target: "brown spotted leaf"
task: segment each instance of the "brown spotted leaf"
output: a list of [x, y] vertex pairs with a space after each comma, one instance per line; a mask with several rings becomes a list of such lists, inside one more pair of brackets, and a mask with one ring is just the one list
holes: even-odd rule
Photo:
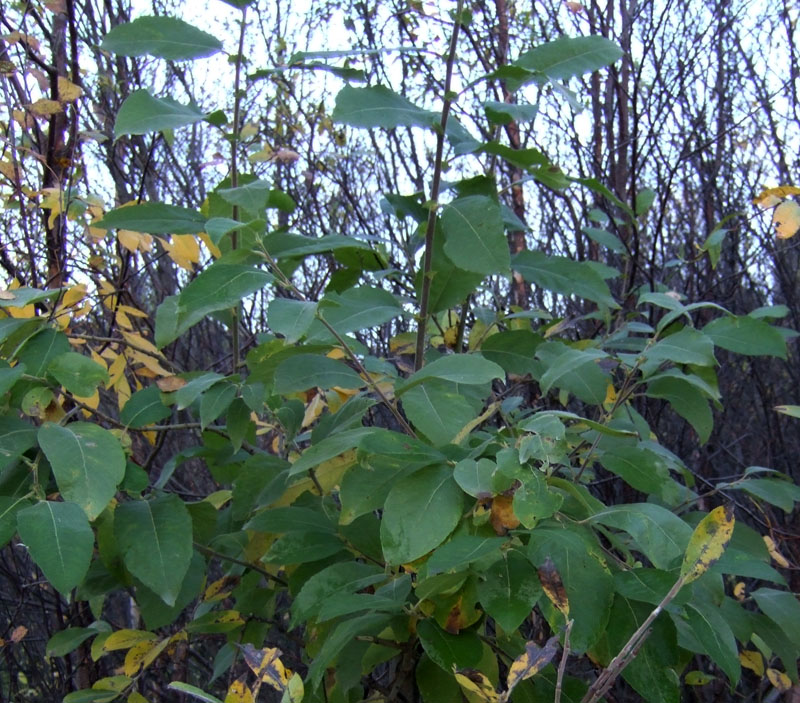
[[527, 642], [525, 646], [525, 652], [516, 658], [509, 669], [507, 679], [507, 688], [509, 692], [521, 681], [532, 677], [540, 671], [552, 660], [556, 653], [559, 645], [559, 635], [553, 635], [542, 648], [533, 642]]
[[731, 538], [735, 522], [732, 505], [726, 505], [715, 508], [697, 525], [688, 544], [681, 569], [681, 576], [685, 583], [690, 583], [698, 578], [720, 559]]
[[564, 616], [567, 620], [569, 613], [569, 605], [567, 593], [560, 575], [549, 556], [538, 569], [538, 575], [545, 593], [553, 604]]
[[457, 681], [462, 688], [478, 697], [479, 699], [488, 703], [499, 703], [500, 697], [489, 679], [482, 673], [474, 669], [464, 669], [456, 672], [455, 675]]

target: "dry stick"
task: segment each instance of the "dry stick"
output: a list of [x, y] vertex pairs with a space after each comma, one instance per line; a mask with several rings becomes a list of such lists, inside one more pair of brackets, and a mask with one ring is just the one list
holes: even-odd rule
[[560, 703], [561, 699], [563, 679], [565, 671], [567, 659], [570, 651], [570, 644], [569, 639], [574, 620], [570, 618], [567, 622], [562, 654], [557, 673], [557, 678], [554, 697], [554, 703]]
[[438, 131], [431, 194], [428, 204], [429, 210], [425, 239], [425, 250], [423, 267], [422, 288], [415, 352], [415, 371], [422, 368], [429, 306], [434, 236], [437, 216], [438, 200], [441, 180], [444, 142], [447, 123], [452, 101], [451, 84], [464, 0], [458, 0], [455, 16], [455, 22], [447, 59], [442, 112]]
[[614, 657], [610, 663], [588, 690], [581, 703], [596, 703], [610, 688], [623, 669], [627, 666], [636, 654], [639, 648], [650, 633], [649, 628], [668, 603], [672, 601], [684, 584], [686, 578], [681, 576], [666, 595], [637, 630], [631, 636], [620, 652]]

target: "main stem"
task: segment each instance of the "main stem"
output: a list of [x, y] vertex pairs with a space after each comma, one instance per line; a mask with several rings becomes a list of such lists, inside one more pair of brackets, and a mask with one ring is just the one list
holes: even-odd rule
[[456, 8], [455, 21], [447, 58], [444, 92], [444, 99], [438, 133], [431, 194], [428, 204], [429, 210], [425, 239], [425, 248], [423, 268], [422, 287], [415, 354], [415, 371], [423, 367], [423, 360], [430, 294], [433, 248], [437, 216], [439, 194], [441, 179], [444, 144], [447, 123], [452, 102], [451, 84], [464, 1], [459, 0]]
[[[231, 139], [231, 188], [238, 188], [238, 147], [240, 135], [241, 103], [240, 85], [243, 56], [243, 48], [246, 26], [246, 13], [247, 7], [242, 7], [241, 24], [235, 67], [233, 131]], [[241, 314], [241, 301], [232, 308], [232, 374], [237, 374], [240, 361], [240, 333], [239, 326]], [[233, 230], [231, 237], [232, 250], [236, 250], [238, 246], [238, 230]], [[239, 211], [238, 205], [233, 205], [232, 219], [238, 221]]]

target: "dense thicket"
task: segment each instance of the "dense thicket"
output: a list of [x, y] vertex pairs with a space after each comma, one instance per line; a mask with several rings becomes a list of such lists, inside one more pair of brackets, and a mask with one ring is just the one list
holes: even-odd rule
[[[244, 670], [230, 641], [279, 646], [304, 674], [337, 631], [310, 607], [289, 625], [287, 609], [305, 580], [343, 559], [339, 552], [287, 563], [266, 558], [270, 537], [283, 529], [252, 529], [266, 505], [321, 510], [328, 517], [353, 505], [338, 492], [350, 463], [327, 484], [312, 471], [333, 461], [348, 462], [361, 468], [392, 453], [382, 434], [354, 439], [310, 457], [310, 490], [267, 484], [308, 448], [361, 426], [404, 433], [423, 442], [415, 468], [505, 461], [512, 450], [523, 466], [536, 464], [551, 480], [551, 512], [521, 520], [523, 529], [554, 530], [558, 509], [592, 536], [604, 569], [675, 566], [624, 520], [602, 522], [595, 499], [610, 507], [646, 501], [685, 516], [688, 509], [711, 510], [722, 497], [735, 502], [738, 519], [770, 538], [785, 569], [774, 581], [797, 593], [799, 561], [791, 486], [783, 499], [725, 488], [754, 465], [799, 481], [797, 419], [774, 410], [796, 402], [800, 385], [795, 329], [800, 329], [800, 238], [777, 238], [770, 211], [753, 204], [765, 186], [793, 185], [800, 166], [798, 10], [789, 0], [468, 2], [453, 45], [455, 3], [325, 0], [300, 10], [293, 2], [152, 3], [135, 9], [126, 0], [0, 3], [2, 98], [0, 268], [7, 284], [0, 322], [4, 434], [39, 431], [27, 445], [0, 440], [0, 699], [53, 700], [114, 674], [122, 659], [92, 652], [87, 635], [65, 657], [44, 657], [46, 642], [65, 627], [92, 628], [102, 617], [114, 630], [146, 628], [178, 638], [164, 645], [174, 653], [137, 675], [134, 688], [148, 700], [167, 700], [169, 681], [185, 681], [231, 695], [230, 685]], [[514, 636], [482, 598], [491, 578], [474, 566], [467, 578], [419, 602], [404, 601], [427, 653], [420, 659], [416, 635], [367, 624], [353, 656], [375, 662], [369, 673], [348, 669], [306, 700], [430, 700], [441, 681], [430, 629], [448, 635], [479, 632], [494, 647], [468, 667], [483, 671], [496, 686], [526, 638], [541, 644], [559, 631], [558, 609], [540, 605]], [[170, 602], [125, 560], [118, 506], [189, 504], [194, 560], [179, 588], [198, 595], [201, 582], [230, 578], [182, 615], [166, 615], [146, 598]], [[89, 574], [70, 599], [44, 582], [22, 544], [16, 513], [56, 504], [84, 507], [97, 542]], [[52, 454], [76, 420], [113, 431], [126, 455], [119, 496], [90, 509], [66, 489]], [[106, 34], [142, 15], [178, 16], [220, 38], [224, 51], [194, 61], [103, 42]], [[736, 644], [720, 653], [700, 637], [660, 619], [653, 640], [672, 643], [665, 661], [679, 674], [703, 667], [719, 677], [683, 695], [723, 701], [738, 664]], [[650, 601], [620, 587], [589, 629], [577, 631], [564, 699], [580, 700], [593, 665], [605, 666], [631, 633], [615, 632], [598, 644], [604, 616], [619, 617], [623, 597], [636, 624]], [[520, 526], [498, 513], [525, 479], [510, 473], [509, 486], [469, 493], [457, 535], [483, 537]], [[252, 268], [263, 284], [238, 291], [245, 302], [218, 306], [183, 296], [213, 263]], [[621, 49], [620, 57], [563, 70], [547, 57], [522, 58], [534, 47], [566, 37], [605, 37]], [[471, 385], [453, 373], [416, 388], [433, 388], [431, 398], [402, 385], [427, 360], [483, 357], [503, 370]], [[342, 538], [361, 568], [372, 562], [392, 573], [439, 546], [455, 525], [427, 550]], [[329, 363], [345, 358], [348, 372], [367, 380], [317, 375], [310, 382], [275, 379], [283, 347]], [[194, 211], [196, 229], [171, 224], [127, 226], [124, 203], [164, 203]], [[490, 246], [484, 254], [458, 243], [452, 220], [498, 224], [512, 258]], [[751, 565], [703, 587], [719, 609], [737, 602], [732, 592], [741, 579], [751, 592], [767, 572]], [[796, 682], [785, 636], [758, 651]], [[749, 624], [734, 630], [741, 651], [754, 651], [742, 631], [772, 614], [762, 601], [744, 600]], [[538, 566], [546, 555], [526, 532], [502, 547]], [[747, 668], [738, 693], [754, 700], [776, 682]], [[215, 602], [238, 614], [229, 623], [209, 619], [181, 640], [186, 624], [214, 612]], [[644, 694], [641, 671], [616, 684], [617, 701]], [[639, 452], [630, 462], [652, 476], [635, 478], [618, 466], [635, 432]], [[611, 429], [612, 435], [540, 413], [565, 410]], [[103, 369], [54, 362], [51, 350], [79, 352]], [[494, 499], [491, 525], [477, 522], [468, 501]], [[552, 685], [516, 689], [520, 701], [552, 698]], [[677, 355], [645, 357], [672, 335], [681, 334]], [[222, 300], [242, 268], [230, 268], [215, 283]], [[14, 307], [13, 288], [37, 289], [28, 307]], [[452, 204], [428, 230], [431, 200]], [[358, 517], [373, 517], [377, 531], [385, 494]], [[436, 134], [444, 103], [450, 113], [446, 140]], [[455, 592], [465, 612], [453, 626], [450, 598]], [[675, 700], [678, 688], [660, 680], [661, 701]], [[360, 596], [374, 591], [374, 574], [361, 574]], [[283, 236], [286, 232], [327, 242], [317, 248]], [[685, 666], [691, 656], [709, 655], [714, 664]], [[177, 102], [135, 104], [144, 94]], [[346, 93], [385, 85], [387, 93]]]

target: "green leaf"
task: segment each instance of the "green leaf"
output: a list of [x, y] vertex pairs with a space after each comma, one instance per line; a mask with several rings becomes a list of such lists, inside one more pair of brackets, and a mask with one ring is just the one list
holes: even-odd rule
[[622, 241], [615, 235], [603, 229], [592, 227], [585, 227], [581, 229], [590, 239], [605, 247], [615, 253], [622, 253], [626, 251], [626, 248]]
[[97, 689], [93, 688], [76, 691], [68, 694], [62, 699], [62, 703], [108, 703], [119, 697], [119, 691], [103, 689]]
[[244, 529], [267, 533], [281, 534], [291, 532], [334, 533], [335, 529], [329, 518], [319, 511], [296, 506], [286, 506], [269, 509], [259, 512], [244, 525]]
[[61, 593], [66, 595], [82, 581], [88, 570], [92, 555], [94, 543], [94, 535], [83, 510], [75, 503], [43, 501], [17, 512], [17, 520], [20, 539], [26, 546], [32, 558], [48, 580]]
[[269, 303], [267, 316], [269, 327], [275, 333], [284, 336], [288, 344], [294, 344], [304, 336], [314, 320], [317, 308], [316, 303], [284, 298], [276, 298]]
[[503, 629], [507, 633], [515, 632], [520, 625], [530, 614], [542, 594], [542, 588], [535, 569], [528, 559], [515, 550], [510, 550], [481, 573], [477, 588], [478, 599], [484, 609]]
[[342, 551], [345, 547], [344, 543], [333, 533], [290, 532], [273, 542], [266, 554], [262, 559], [264, 562], [284, 565], [302, 564], [315, 561], [319, 561]]
[[211, 313], [235, 307], [242, 299], [263, 288], [274, 280], [271, 274], [258, 268], [242, 264], [232, 264], [219, 260], [206, 269], [186, 286], [177, 298], [175, 310], [175, 326], [169, 330], [165, 325], [159, 325], [160, 320], [157, 316], [155, 337], [156, 345], [162, 347], [171, 342]]
[[[212, 695], [207, 693], [192, 685], [177, 681], [169, 683], [168, 688], [182, 692], [207, 703], [223, 703], [221, 700]], [[229, 4], [234, 4], [232, 0], [223, 0]]]
[[415, 673], [415, 679], [421, 695], [423, 703], [441, 703], [445, 701], [461, 701], [461, 689], [454, 677], [452, 671], [446, 671], [432, 660], [428, 655], [423, 653], [417, 662]]
[[31, 504], [28, 500], [12, 496], [0, 496], [0, 549], [7, 544], [17, 531], [17, 513]]
[[493, 478], [497, 468], [495, 462], [485, 458], [477, 460], [467, 458], [458, 462], [454, 468], [454, 479], [465, 493], [476, 498], [485, 498], [494, 495], [494, 485]]
[[52, 359], [48, 365], [48, 373], [54, 377], [68, 391], [78, 397], [88, 397], [92, 396], [100, 383], [106, 383], [109, 377], [106, 369], [102, 366], [88, 357], [74, 352], [67, 352]]
[[437, 447], [451, 442], [467, 423], [476, 416], [471, 403], [459, 393], [456, 385], [434, 380], [430, 382], [413, 387], [402, 396], [402, 407], [407, 417], [418, 431], [425, 435]]
[[51, 636], [47, 643], [46, 648], [45, 656], [52, 657], [61, 657], [65, 656], [76, 649], [81, 644], [88, 639], [95, 636], [101, 632], [110, 632], [110, 627], [104, 621], [99, 621], [88, 627], [71, 627], [60, 631]]
[[204, 429], [213, 422], [228, 409], [237, 394], [237, 385], [227, 382], [221, 382], [213, 386], [202, 395], [200, 405], [200, 417], [201, 429]]
[[[536, 357], [541, 360], [541, 367], [548, 375], [547, 380], [561, 390], [566, 390], [585, 402], [599, 405], [604, 401], [608, 385], [611, 381], [609, 375], [601, 369], [599, 365], [581, 353], [576, 357], [573, 352], [583, 350], [576, 350], [560, 342], [546, 342], [537, 346]], [[569, 358], [582, 360], [589, 363], [581, 363], [576, 366], [571, 367], [566, 362]]]
[[168, 605], [175, 604], [192, 557], [192, 521], [185, 504], [175, 494], [165, 494], [151, 500], [138, 500], [120, 504], [115, 512], [114, 527], [116, 539], [128, 570], [145, 585], [158, 595]]
[[149, 55], [175, 61], [196, 59], [209, 56], [221, 50], [223, 45], [217, 38], [177, 18], [165, 16], [142, 16], [130, 22], [115, 26], [104, 38], [100, 48], [124, 56], [138, 56]]
[[724, 485], [727, 490], [742, 490], [757, 498], [779, 507], [789, 515], [793, 510], [795, 502], [800, 502], [800, 487], [790, 481], [778, 479], [748, 479]]
[[670, 569], [683, 554], [692, 534], [691, 527], [671, 512], [660, 506], [649, 503], [632, 503], [618, 506], [613, 506], [591, 517], [590, 521], [625, 531], [633, 537], [639, 550], [659, 569]]
[[322, 355], [310, 354], [299, 354], [286, 359], [279, 364], [275, 372], [275, 393], [286, 394], [305, 390], [316, 387], [327, 389], [338, 387], [346, 389], [354, 389], [363, 387], [366, 383], [357, 373], [343, 362]]
[[137, 135], [174, 129], [198, 122], [205, 118], [205, 114], [200, 109], [193, 105], [184, 105], [168, 97], [162, 98], [156, 98], [143, 89], [130, 93], [118, 110], [114, 127], [115, 140], [124, 135]]
[[617, 61], [623, 54], [622, 50], [613, 42], [601, 36], [587, 36], [583, 37], [563, 37], [553, 41], [541, 44], [519, 56], [513, 64], [528, 70], [542, 73], [553, 79], [562, 80], [598, 70]]
[[51, 360], [57, 356], [73, 350], [65, 334], [52, 328], [48, 327], [37, 332], [26, 341], [17, 355], [17, 358], [23, 359], [29, 375], [43, 378], [46, 369]]
[[[614, 588], [613, 579], [591, 535], [578, 528], [557, 528], [548, 526], [534, 528], [528, 547], [528, 559], [537, 567], [544, 564], [549, 556], [560, 575], [566, 591], [570, 609], [570, 617], [575, 620], [570, 640], [574, 652], [582, 652], [592, 646], [603, 634], [609, 621]], [[552, 606], [549, 600], [541, 600], [539, 604], [552, 626], [557, 628], [565, 625], [563, 615]]]
[[314, 574], [304, 582], [291, 606], [292, 615], [291, 626], [295, 627], [316, 617], [327, 602], [338, 595], [353, 594], [386, 579], [386, 575], [382, 569], [374, 565], [350, 561], [346, 561], [327, 566]]
[[714, 345], [710, 338], [701, 332], [692, 328], [687, 327], [662, 339], [644, 353], [648, 367], [644, 370], [654, 369], [666, 360], [678, 364], [690, 364], [700, 366], [713, 366], [717, 364], [713, 352]]
[[561, 379], [566, 375], [571, 375], [584, 365], [593, 364], [600, 359], [607, 358], [607, 353], [597, 349], [588, 349], [584, 350], [573, 348], [565, 348], [563, 352], [551, 363], [540, 377], [539, 382], [543, 393], [547, 393], [554, 386], [560, 386]]
[[3, 290], [3, 294], [0, 298], [0, 308], [21, 308], [25, 306], [54, 298], [61, 294], [64, 288], [41, 290], [28, 287], [21, 287], [13, 290], [7, 289]]
[[800, 647], [800, 604], [792, 593], [769, 588], [759, 588], [751, 594], [764, 614], [775, 622], [784, 632], [789, 639], [796, 647]]
[[332, 117], [334, 121], [355, 127], [370, 128], [376, 127], [391, 128], [402, 126], [416, 126], [433, 127], [441, 118], [438, 113], [419, 108], [405, 98], [395, 93], [384, 86], [374, 86], [362, 88], [355, 88], [346, 84], [337, 95]]
[[686, 623], [702, 648], [702, 653], [707, 655], [719, 666], [729, 679], [732, 687], [737, 686], [741, 673], [741, 669], [738, 656], [738, 650], [734, 634], [717, 606], [710, 603], [701, 601], [687, 604], [687, 614]]
[[194, 234], [204, 232], [206, 221], [205, 217], [195, 210], [158, 202], [148, 202], [120, 207], [106, 213], [102, 219], [97, 222], [92, 223], [92, 227], [103, 229], [124, 229], [153, 234]]
[[0, 416], [0, 471], [16, 460], [25, 452], [36, 445], [37, 429], [32, 425], [15, 417]]
[[220, 188], [215, 192], [231, 205], [240, 207], [255, 215], [260, 215], [266, 208], [276, 208], [290, 213], [295, 209], [296, 205], [290, 197], [281, 191], [272, 188], [270, 182], [263, 180], [255, 180], [234, 188]]
[[519, 375], [532, 374], [536, 366], [534, 358], [537, 347], [541, 344], [542, 338], [529, 330], [513, 330], [496, 333], [490, 336], [481, 344], [480, 351], [485, 358], [498, 364], [507, 372]]
[[161, 393], [156, 385], [151, 385], [133, 394], [120, 412], [120, 422], [127, 427], [138, 429], [165, 419], [171, 415], [171, 410], [165, 406], [161, 399]]
[[292, 464], [288, 476], [293, 476], [304, 472], [316, 467], [324, 462], [358, 446], [364, 438], [376, 432], [376, 428], [358, 427], [340, 432], [325, 438], [318, 443], [311, 446]]
[[526, 475], [514, 493], [513, 502], [513, 511], [524, 527], [531, 529], [539, 521], [550, 517], [559, 510], [564, 500], [564, 495], [553, 490], [548, 486], [543, 473], [536, 469]]
[[[615, 587], [618, 594], [631, 600], [658, 605], [674, 585], [676, 580], [674, 573], [650, 568], [635, 568], [627, 571], [619, 571], [614, 574]], [[676, 605], [683, 605], [691, 596], [690, 588], [679, 591], [672, 603]]]
[[703, 328], [703, 333], [710, 337], [715, 346], [737, 353], [752, 356], [768, 355], [786, 359], [786, 341], [778, 330], [762, 320], [747, 316], [725, 316], [712, 321]]
[[[380, 325], [402, 314], [403, 310], [395, 296], [383, 289], [366, 287], [355, 287], [347, 290], [340, 294], [333, 292], [327, 294], [318, 304], [318, 313], [341, 334], [361, 330]], [[319, 323], [312, 328], [313, 332], [309, 336], [310, 341], [330, 338], [330, 332]]]
[[426, 563], [429, 576], [440, 572], [449, 571], [467, 565], [490, 554], [500, 554], [500, 548], [507, 540], [497, 537], [481, 537], [473, 535], [459, 535], [435, 550]]
[[398, 481], [391, 489], [386, 499], [381, 524], [381, 541], [385, 559], [389, 564], [396, 565], [414, 561], [442, 543], [453, 530], [460, 520], [463, 506], [463, 493], [453, 479], [451, 467], [445, 466], [428, 467]]
[[538, 113], [538, 105], [500, 102], [490, 100], [483, 103], [483, 107], [487, 117], [492, 123], [505, 125], [514, 122], [525, 122], [532, 121]]
[[334, 663], [337, 657], [345, 646], [353, 640], [357, 635], [375, 635], [385, 627], [391, 616], [386, 614], [378, 613], [371, 613], [355, 618], [346, 619], [337, 625], [333, 631], [328, 634], [308, 670], [308, 678], [316, 688], [330, 664]]
[[147, 629], [151, 631], [171, 624], [176, 621], [184, 609], [196, 599], [206, 584], [207, 576], [206, 572], [207, 566], [205, 560], [198, 552], [194, 552], [186, 575], [175, 603], [173, 606], [167, 606], [161, 598], [141, 583], [136, 580], [136, 601]]
[[437, 664], [446, 671], [451, 672], [455, 669], [473, 668], [480, 660], [482, 655], [482, 649], [480, 640], [474, 632], [464, 631], [455, 636], [443, 630], [433, 621], [427, 619], [419, 622], [417, 626], [417, 633], [425, 653]]
[[586, 262], [579, 262], [558, 256], [548, 256], [539, 251], [525, 251], [516, 255], [512, 261], [512, 268], [519, 272], [525, 280], [545, 289], [567, 296], [574, 295], [615, 309], [619, 307], [613, 298], [606, 283], [597, 271]]
[[669, 491], [672, 483], [667, 466], [663, 459], [657, 454], [641, 447], [620, 445], [601, 455], [599, 461], [605, 469], [618, 476], [635, 489], [645, 493], [660, 496]]
[[429, 363], [410, 377], [404, 385], [397, 391], [398, 395], [421, 383], [430, 378], [436, 378], [452, 382], [468, 385], [479, 385], [490, 382], [495, 379], [504, 379], [503, 369], [497, 364], [486, 359], [482, 355], [475, 353], [469, 354], [455, 354], [443, 356]]
[[505, 236], [502, 217], [499, 205], [487, 196], [473, 195], [460, 198], [445, 206], [441, 214], [442, 227], [445, 237], [444, 251], [454, 264], [464, 270], [482, 274], [507, 273], [510, 267], [510, 257], [508, 243]]
[[694, 386], [679, 378], [671, 377], [662, 377], [649, 382], [647, 389], [647, 397], [667, 400], [674, 411], [689, 422], [698, 434], [701, 444], [707, 442], [713, 428], [713, 416], [706, 397]]
[[117, 487], [124, 477], [126, 460], [120, 443], [110, 432], [93, 423], [78, 422], [63, 426], [47, 422], [38, 430], [38, 442], [51, 465], [60, 492], [65, 499], [79, 505], [91, 521], [98, 517], [114, 495]]
[[[679, 679], [675, 671], [680, 665], [675, 626], [665, 614], [661, 614], [653, 623], [650, 634], [639, 648], [636, 654], [622, 672], [622, 677], [647, 703], [678, 703], [680, 699]], [[617, 596], [609, 620], [607, 633], [608, 645], [613, 655], [619, 652], [634, 632], [644, 623], [651, 610], [649, 606]]]

